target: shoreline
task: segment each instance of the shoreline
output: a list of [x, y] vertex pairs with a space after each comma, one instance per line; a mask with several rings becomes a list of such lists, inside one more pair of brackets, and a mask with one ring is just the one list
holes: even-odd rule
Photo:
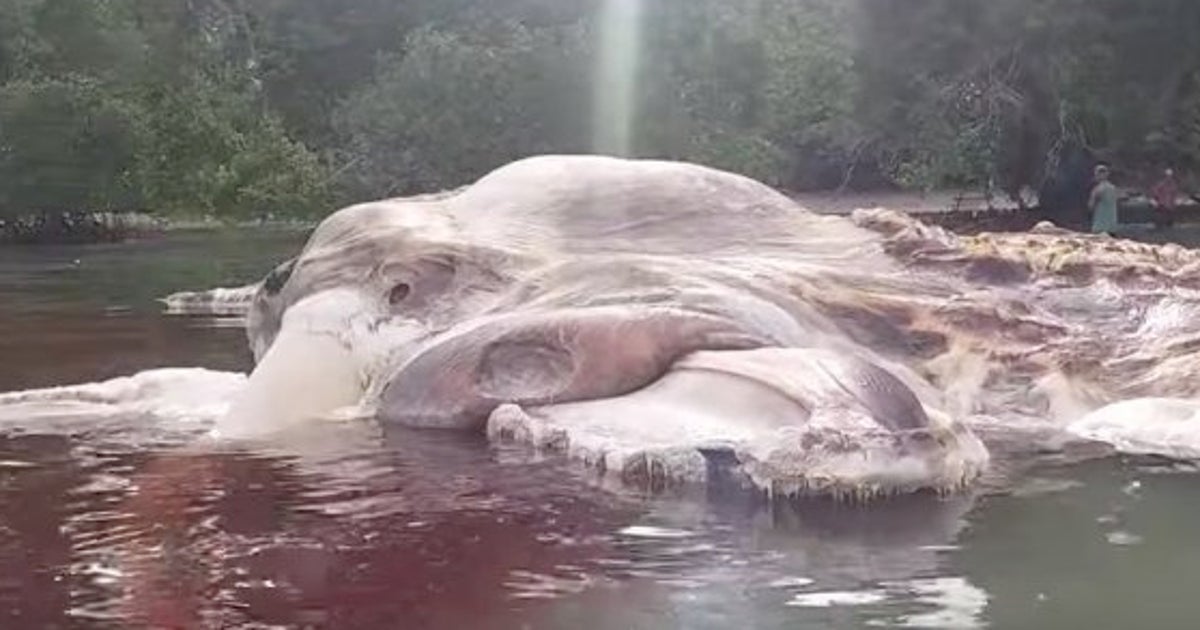
[[172, 220], [168, 219], [163, 229], [164, 232], [188, 231], [253, 228], [301, 230], [314, 228], [320, 221], [313, 219], [297, 220], [278, 219], [264, 220], [247, 220], [229, 221], [198, 219], [190, 219]]
[[0, 219], [0, 247], [23, 247], [101, 244], [151, 240], [171, 233], [194, 231], [214, 231], [230, 229], [255, 229], [297, 231], [313, 229], [320, 221], [309, 219], [264, 219], [222, 220], [209, 217], [184, 217], [180, 218], [162, 217], [145, 213], [77, 212], [65, 212]]
[[[821, 215], [848, 216], [858, 209], [886, 208], [903, 212], [927, 224], [962, 233], [1029, 231], [1040, 222], [1047, 221], [1071, 229], [1073, 221], [1059, 212], [1050, 212], [1036, 206], [1021, 210], [1007, 199], [992, 198], [991, 203], [982, 195], [959, 189], [924, 192], [881, 191], [877, 192], [781, 192], [806, 209]], [[322, 219], [261, 218], [257, 219], [221, 219], [210, 216], [161, 217], [145, 213], [64, 213], [56, 217], [91, 222], [78, 231], [63, 228], [55, 222], [47, 231], [29, 230], [29, 224], [55, 215], [16, 219], [0, 220], [0, 246], [22, 246], [115, 243], [150, 239], [171, 233], [233, 229], [258, 229], [282, 231], [300, 231], [314, 229]], [[1146, 204], [1134, 201], [1122, 205], [1119, 210], [1122, 227], [1138, 231], [1154, 227], [1154, 209]], [[1193, 201], [1179, 206], [1173, 213], [1173, 228], [1200, 224], [1200, 204]], [[26, 229], [23, 234], [14, 229], [13, 224]]]

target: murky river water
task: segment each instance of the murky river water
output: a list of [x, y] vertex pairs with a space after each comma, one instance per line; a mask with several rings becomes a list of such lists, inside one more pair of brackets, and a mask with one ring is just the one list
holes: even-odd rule
[[[595, 485], [569, 464], [531, 460], [518, 449], [499, 449], [471, 436], [399, 430], [364, 435], [356, 426], [315, 427], [308, 450], [198, 449], [188, 426], [139, 430], [138, 417], [46, 427], [20, 422], [0, 425], [0, 628], [806, 628], [883, 627], [976, 628], [1192, 628], [1200, 617], [1200, 528], [1200, 477], [1187, 467], [1121, 458], [1074, 465], [1044, 463], [1011, 487], [949, 500], [902, 501], [868, 509], [823, 504], [771, 509], [723, 496], [648, 497]], [[176, 233], [164, 240], [116, 246], [0, 250], [0, 391], [97, 381], [164, 365], [245, 371], [251, 359], [237, 321], [163, 316], [155, 299], [177, 290], [236, 285], [256, 279], [303, 244], [304, 233], [266, 232]]]

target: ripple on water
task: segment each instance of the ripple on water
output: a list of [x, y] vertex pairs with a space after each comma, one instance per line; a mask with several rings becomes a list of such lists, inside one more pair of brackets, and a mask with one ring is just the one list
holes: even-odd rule
[[512, 570], [509, 579], [503, 585], [510, 590], [510, 597], [516, 599], [552, 599], [581, 593], [596, 584], [597, 579], [583, 571], [560, 572], [553, 574], [540, 573], [522, 570]]
[[785, 576], [772, 581], [767, 585], [772, 588], [796, 588], [808, 586], [816, 582], [811, 578], [792, 576]]
[[1108, 532], [1105, 537], [1108, 543], [1117, 546], [1127, 546], [1138, 545], [1143, 542], [1143, 538], [1140, 536], [1131, 532], [1120, 530]]
[[877, 590], [867, 591], [828, 591], [796, 594], [790, 600], [786, 602], [784, 606], [806, 607], [859, 606], [884, 602], [889, 598], [886, 592]]
[[[15, 474], [60, 474], [65, 482], [35, 519], [61, 533], [62, 566], [72, 605], [62, 613], [82, 623], [123, 623], [159, 619], [166, 609], [212, 627], [295, 626], [382, 627], [372, 619], [395, 618], [430, 627], [468, 627], [480, 609], [522, 623], [575, 609], [625, 619], [663, 619], [664, 610], [676, 611], [689, 627], [721, 627], [740, 618], [784, 624], [805, 619], [792, 613], [776, 618], [762, 606], [773, 601], [778, 613], [826, 607], [869, 607], [873, 619], [885, 609], [926, 607], [948, 619], [957, 612], [933, 586], [881, 584], [859, 591], [838, 588], [848, 563], [906, 548], [893, 562], [855, 568], [877, 576], [937, 553], [920, 547], [948, 539], [923, 521], [890, 520], [881, 530], [868, 515], [812, 513], [793, 523], [713, 514], [704, 503], [651, 500], [604, 491], [557, 462], [501, 463], [483, 442], [406, 431], [383, 441], [310, 457], [234, 449], [106, 447], [102, 452], [61, 437], [49, 442], [67, 457], [27, 457], [18, 449], [0, 449], [0, 457], [40, 462]], [[16, 483], [19, 492], [36, 493], [37, 484]], [[24, 548], [42, 544], [22, 532]], [[13, 517], [0, 511], [0, 526]], [[858, 536], [863, 526], [875, 534]]]
[[[878, 611], [864, 622], [870, 626], [968, 629], [984, 627], [983, 613], [989, 601], [988, 594], [961, 577], [939, 577], [880, 583], [878, 587], [862, 590], [819, 591], [797, 593], [783, 605], [791, 607], [810, 608], [853, 607], [874, 607]], [[909, 608], [916, 607], [924, 609], [919, 612], [891, 614], [879, 606], [884, 604], [894, 607]]]
[[[900, 616], [895, 620], [895, 624], [904, 627], [962, 629], [982, 628], [985, 624], [983, 614], [989, 602], [988, 594], [962, 577], [940, 577], [931, 579], [917, 580], [893, 584], [888, 586], [909, 593], [915, 603], [932, 607], [933, 610]], [[877, 622], [871, 625], [882, 625]]]
[[[37, 561], [61, 571], [72, 605], [62, 613], [78, 620], [159, 620], [166, 609], [213, 627], [295, 625], [380, 627], [371, 620], [391, 616], [429, 627], [470, 627], [473, 610], [505, 611], [514, 620], [538, 619], [541, 611], [590, 610], [613, 597], [634, 618], [661, 619], [663, 609], [684, 607], [697, 628], [763, 615], [761, 604], [784, 601], [775, 611], [852, 604], [840, 588], [851, 574], [877, 578], [909, 575], [937, 555], [923, 546], [948, 543], [956, 523], [923, 509], [878, 514], [813, 511], [794, 521], [774, 521], [756, 508], [753, 517], [713, 514], [704, 501], [650, 499], [602, 486], [577, 469], [556, 460], [511, 458], [478, 438], [394, 429], [363, 433], [361, 421], [332, 423], [275, 444], [224, 444], [195, 437], [204, 420], [186, 410], [171, 388], [173, 376], [211, 378], [214, 374], [164, 374], [110, 383], [80, 409], [62, 410], [57, 435], [20, 437], [20, 444], [0, 442], [0, 460], [23, 462], [0, 472], [17, 476], [15, 505], [37, 497], [42, 511], [32, 516], [42, 529], [56, 532], [55, 557]], [[136, 405], [122, 412], [126, 387], [162, 383], [152, 389], [165, 404], [159, 417]], [[0, 565], [45, 544], [25, 528], [13, 549], [0, 551]], [[38, 477], [59, 476], [59, 488], [47, 495]], [[102, 418], [103, 432], [77, 432], [91, 420]], [[236, 386], [239, 376], [214, 375], [218, 386]], [[12, 528], [13, 514], [0, 509], [0, 528]], [[13, 602], [12, 590], [0, 586], [0, 601]], [[93, 387], [66, 393], [97, 394]], [[33, 395], [54, 399], [63, 391]]]
[[688, 538], [696, 535], [692, 532], [675, 529], [645, 525], [633, 525], [621, 529], [617, 533], [620, 535], [632, 538], [661, 539], [675, 539]]

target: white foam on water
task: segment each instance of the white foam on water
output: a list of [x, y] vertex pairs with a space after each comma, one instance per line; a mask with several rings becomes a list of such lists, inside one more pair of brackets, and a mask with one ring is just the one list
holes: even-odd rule
[[510, 592], [509, 597], [515, 599], [556, 599], [562, 597], [581, 593], [594, 584], [596, 579], [582, 572], [573, 572], [569, 575], [552, 575], [522, 570], [512, 570], [510, 574], [510, 579], [503, 584]]
[[921, 612], [873, 619], [865, 623], [870, 626], [937, 628], [984, 628], [983, 614], [989, 602], [988, 594], [962, 577], [944, 576], [935, 578], [882, 582], [876, 588], [853, 591], [825, 591], [796, 593], [785, 605], [792, 607], [820, 608], [864, 606], [880, 604], [897, 605], [919, 604], [933, 609]]
[[618, 530], [617, 534], [628, 537], [641, 538], [668, 539], [677, 539], [691, 537], [696, 534], [683, 530], [641, 525], [634, 525]]
[[[188, 446], [203, 442], [206, 446], [244, 444], [250, 439], [257, 449], [274, 449], [322, 470], [349, 453], [372, 448], [378, 438], [364, 420], [371, 417], [371, 410], [353, 405], [334, 408], [329, 414], [313, 416], [311, 422], [284, 424], [251, 416], [230, 417], [230, 412], [247, 388], [248, 378], [246, 374], [197, 368], [159, 368], [100, 382], [0, 393], [0, 430], [43, 434], [84, 435], [113, 444], [145, 446], [149, 444]], [[0, 469], [35, 466], [25, 461], [0, 461]], [[342, 464], [337, 471], [354, 479], [361, 473]]]
[[1068, 491], [1085, 485], [1077, 480], [1033, 477], [1022, 481], [1012, 489], [1011, 496], [1025, 498], [1040, 496]]
[[0, 395], [0, 426], [50, 431], [57, 429], [68, 430], [114, 420], [196, 425], [209, 424], [228, 411], [230, 398], [244, 386], [246, 379], [244, 374], [210, 370], [202, 368], [161, 368], [100, 382], [4, 393]]
[[951, 544], [942, 544], [940, 545], [923, 545], [917, 548], [922, 551], [939, 552], [950, 552], [959, 550], [962, 546]]
[[946, 577], [914, 580], [887, 584], [888, 589], [902, 590], [916, 596], [916, 601], [936, 607], [933, 611], [904, 615], [895, 620], [894, 624], [902, 627], [967, 629], [984, 627], [983, 614], [989, 602], [988, 594], [962, 577]]
[[[334, 406], [329, 415], [313, 415], [310, 422], [278, 424], [276, 417], [263, 419], [253, 416], [230, 416], [230, 411], [246, 390], [249, 380], [245, 374], [196, 368], [160, 368], [100, 382], [0, 393], [0, 432], [74, 436], [115, 448], [200, 448], [204, 453], [215, 447], [247, 447], [289, 458], [295, 465], [321, 473], [333, 483], [353, 488], [372, 475], [370, 460], [352, 457], [377, 447], [379, 439], [371, 423], [360, 422], [370, 411], [350, 405]], [[322, 366], [320, 352], [299, 358], [311, 360], [300, 367], [311, 371]], [[366, 506], [374, 513], [391, 508], [387, 496]], [[333, 514], [347, 506], [320, 501], [320, 509]], [[33, 467], [28, 462], [3, 461], [0, 468]], [[291, 393], [291, 399], [326, 395], [321, 391]], [[110, 486], [122, 480], [96, 479], [99, 488]], [[298, 358], [293, 355], [287, 363], [295, 364]], [[364, 506], [354, 506], [358, 514]]]
[[1119, 451], [1132, 454], [1157, 455], [1178, 459], [1200, 459], [1200, 401], [1168, 398], [1138, 398], [1114, 403], [1101, 408], [1068, 425], [1066, 431], [1077, 436], [1110, 444]]
[[767, 587], [774, 588], [798, 588], [811, 585], [816, 581], [811, 578], [794, 576], [785, 576], [774, 580], [769, 583]]
[[1125, 531], [1119, 530], [1107, 533], [1106, 537], [1107, 543], [1117, 546], [1131, 546], [1141, 544], [1143, 540], [1142, 536]]
[[888, 600], [888, 594], [881, 590], [870, 590], [866, 591], [834, 591], [803, 593], [794, 596], [784, 605], [792, 607], [817, 607], [821, 608], [839, 606], [860, 606], [880, 603]]
[[1177, 299], [1166, 299], [1161, 302], [1156, 303], [1147, 309], [1137, 333], [1140, 337], [1163, 337], [1178, 333], [1188, 327], [1192, 320], [1189, 305]]
[[201, 291], [183, 291], [174, 293], [158, 300], [165, 305], [165, 313], [176, 315], [246, 315], [260, 284], [254, 284], [230, 288], [222, 287]]

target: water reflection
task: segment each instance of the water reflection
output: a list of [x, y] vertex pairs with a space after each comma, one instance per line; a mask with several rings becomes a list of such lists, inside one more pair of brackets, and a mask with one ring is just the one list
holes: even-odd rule
[[296, 230], [173, 232], [165, 238], [134, 243], [30, 248], [0, 248], [0, 358], [0, 391], [5, 391], [102, 380], [131, 374], [152, 367], [200, 365], [219, 370], [240, 370], [248, 368], [251, 358], [240, 323], [226, 318], [162, 318], [160, 297], [178, 290], [237, 284], [260, 278], [302, 245], [306, 233]]
[[70, 454], [70, 441], [54, 436], [30, 436], [19, 438], [0, 436], [0, 457], [5, 463], [0, 469], [0, 506], [4, 506], [0, 520], [0, 627], [69, 627], [67, 616], [72, 594], [65, 567], [69, 566], [72, 550], [70, 540], [60, 529], [69, 512], [69, 490], [77, 483], [78, 473]]
[[33, 435], [6, 438], [0, 447], [4, 470], [4, 505], [29, 505], [30, 509], [0, 511], [0, 567], [7, 577], [0, 589], [8, 623], [33, 619], [65, 625], [120, 622], [123, 627], [228, 627], [251, 623], [327, 627], [562, 627], [724, 627], [748, 618], [765, 627], [784, 627], [798, 619], [828, 620], [833, 608], [804, 610], [789, 607], [821, 591], [887, 587], [898, 600], [917, 600], [889, 582], [939, 573], [939, 550], [954, 539], [970, 501], [906, 501], [869, 509], [820, 504], [767, 508], [760, 503], [614, 493], [564, 461], [518, 462], [478, 439], [438, 432], [406, 431], [366, 434], [357, 426], [332, 425], [268, 449], [242, 447], [206, 450], [194, 442], [145, 452], [135, 446], [99, 451], [92, 441]]
[[159, 431], [141, 415], [100, 440], [88, 433], [39, 434], [30, 425], [0, 439], [0, 627], [244, 627], [617, 628], [840, 627], [1007, 628], [1088, 625], [1102, 619], [1183, 620], [1193, 613], [1185, 593], [1200, 559], [1179, 544], [1192, 539], [1195, 519], [1194, 470], [1153, 460], [1041, 466], [1001, 495], [909, 498], [863, 508], [826, 501], [778, 504], [691, 491], [651, 496], [604, 486], [583, 469], [555, 459], [534, 459], [476, 437], [437, 431], [380, 428], [358, 420], [316, 425], [264, 443], [208, 443], [193, 431]]

